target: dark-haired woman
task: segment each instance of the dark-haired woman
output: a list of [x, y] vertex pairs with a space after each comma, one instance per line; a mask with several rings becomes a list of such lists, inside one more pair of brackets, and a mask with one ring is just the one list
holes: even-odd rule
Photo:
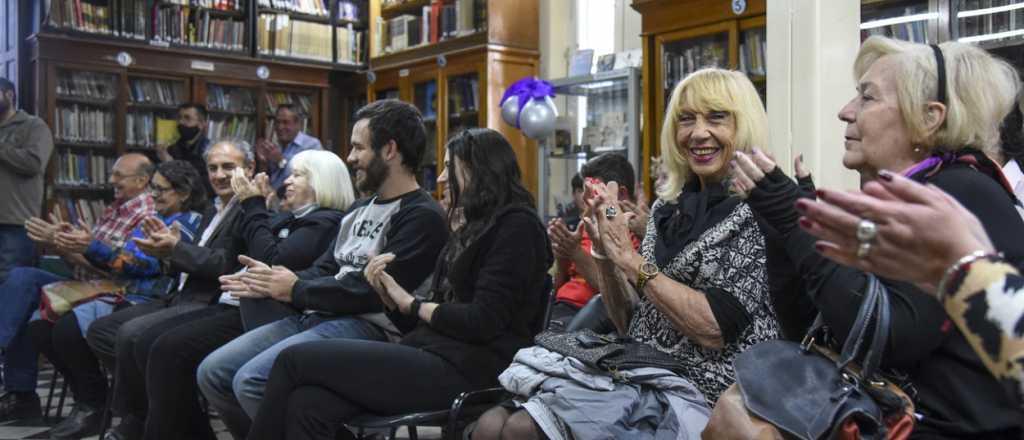
[[359, 413], [394, 414], [447, 408], [459, 393], [496, 384], [497, 374], [507, 366], [517, 350], [530, 344], [543, 314], [545, 276], [553, 260], [543, 224], [539, 221], [532, 197], [520, 182], [521, 175], [512, 148], [500, 133], [487, 129], [472, 129], [453, 138], [447, 145], [446, 168], [437, 181], [451, 186], [450, 224], [453, 232], [437, 263], [429, 297], [421, 301], [402, 289], [386, 270], [393, 255], [381, 255], [370, 261], [364, 272], [386, 306], [389, 319], [405, 334], [399, 343], [346, 340], [324, 340], [295, 345], [282, 352], [275, 363], [259, 410], [249, 439], [319, 439], [354, 438], [347, 430], [336, 436], [346, 422]]
[[[159, 260], [145, 254], [138, 249], [134, 240], [127, 240], [123, 247], [115, 247], [94, 238], [85, 248], [78, 249], [94, 266], [108, 270], [116, 284], [123, 286], [124, 302], [99, 299], [79, 305], [55, 321], [36, 319], [27, 325], [35, 347], [44, 354], [70, 383], [75, 402], [73, 412], [50, 432], [54, 438], [77, 438], [96, 433], [107, 392], [107, 380], [100, 370], [98, 362], [85, 341], [84, 335], [92, 321], [109, 314], [123, 305], [142, 303], [169, 293], [176, 276], [162, 272]], [[196, 170], [184, 160], [161, 163], [148, 186], [158, 217], [165, 224], [179, 229], [183, 240], [191, 243], [200, 224], [202, 212], [206, 203], [205, 190]], [[132, 237], [145, 237], [140, 225], [132, 232]]]

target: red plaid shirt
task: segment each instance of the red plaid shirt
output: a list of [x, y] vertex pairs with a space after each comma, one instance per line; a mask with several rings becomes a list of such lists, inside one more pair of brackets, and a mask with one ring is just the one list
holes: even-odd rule
[[[107, 207], [102, 215], [92, 229], [93, 239], [103, 242], [113, 247], [122, 247], [130, 237], [135, 228], [147, 217], [155, 215], [155, 209], [153, 200], [147, 192], [143, 193], [127, 201], [120, 203], [115, 203]], [[76, 268], [75, 272], [76, 278], [81, 279], [91, 278], [85, 268]]]

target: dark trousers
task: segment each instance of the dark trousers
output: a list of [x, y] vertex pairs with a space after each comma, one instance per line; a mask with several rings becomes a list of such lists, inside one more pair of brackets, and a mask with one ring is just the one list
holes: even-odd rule
[[199, 404], [199, 392], [196, 378], [198, 366], [207, 355], [244, 333], [239, 307], [216, 305], [192, 313], [194, 318], [187, 323], [167, 329], [151, 346], [145, 371], [145, 379], [149, 410], [145, 424], [145, 440], [208, 439], [215, 438], [205, 413]]
[[76, 401], [98, 409], [104, 408], [108, 387], [106, 378], [100, 369], [99, 362], [86, 343], [75, 313], [68, 312], [54, 323], [44, 320], [30, 321], [28, 331], [36, 348], [47, 357], [68, 382]]
[[206, 308], [207, 304], [197, 303], [182, 303], [171, 306], [167, 300], [155, 300], [126, 308], [95, 321], [89, 328], [87, 335], [87, 342], [97, 357], [109, 370], [114, 371], [114, 385], [112, 405], [114, 412], [121, 416], [131, 415], [143, 420], [147, 411], [147, 404], [144, 373], [149, 347], [167, 329], [193, 319], [190, 313]]
[[371, 413], [383, 415], [446, 409], [459, 394], [473, 389], [472, 385], [445, 360], [430, 352], [394, 343], [341, 339], [307, 342], [287, 348], [277, 358], [270, 375], [265, 395], [248, 437], [249, 440], [279, 439], [293, 440], [355, 438], [342, 427], [344, 423], [360, 413]]

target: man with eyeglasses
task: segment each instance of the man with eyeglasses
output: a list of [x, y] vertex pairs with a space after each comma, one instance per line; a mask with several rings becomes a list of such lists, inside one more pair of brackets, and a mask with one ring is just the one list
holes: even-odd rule
[[[122, 246], [142, 220], [155, 214], [154, 202], [146, 190], [155, 168], [146, 156], [139, 154], [125, 154], [114, 163], [108, 182], [113, 187], [114, 199], [94, 226], [79, 222], [76, 226], [51, 216], [49, 221], [33, 216], [25, 224], [29, 238], [39, 245], [52, 249], [74, 268], [74, 279], [85, 280], [105, 275], [93, 267], [82, 254], [71, 251], [98, 239], [114, 247]], [[41, 288], [47, 284], [65, 280], [65, 278], [43, 270], [29, 267], [21, 267], [13, 269], [0, 287], [0, 346], [4, 353], [5, 394], [0, 395], [0, 422], [41, 416], [39, 400], [36, 394], [37, 364], [38, 354], [23, 328], [39, 305]]]

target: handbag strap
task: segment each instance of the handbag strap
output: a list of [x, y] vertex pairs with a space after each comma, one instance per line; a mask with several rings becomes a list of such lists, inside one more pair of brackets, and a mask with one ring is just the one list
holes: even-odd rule
[[890, 330], [891, 318], [890, 299], [884, 286], [873, 276], [871, 276], [873, 289], [878, 291], [877, 295], [878, 299], [877, 303], [876, 320], [872, 341], [865, 355], [862, 364], [862, 376], [869, 380], [873, 377], [879, 366], [888, 341]]
[[857, 356], [861, 351], [861, 347], [868, 327], [876, 311], [876, 305], [878, 300], [879, 290], [875, 288], [876, 278], [868, 274], [867, 277], [867, 285], [863, 296], [863, 300], [853, 324], [843, 345], [841, 353], [837, 365], [841, 368], [856, 360]]

